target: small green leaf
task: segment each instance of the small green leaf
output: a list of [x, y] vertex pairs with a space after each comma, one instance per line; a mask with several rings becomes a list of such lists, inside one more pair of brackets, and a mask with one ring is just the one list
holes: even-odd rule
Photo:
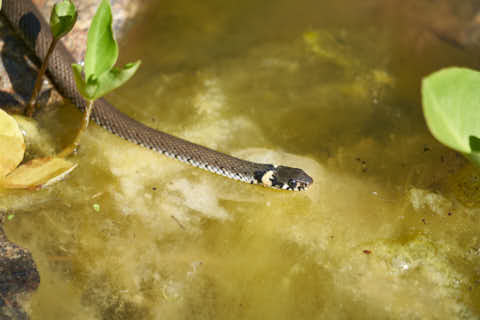
[[7, 217], [7, 218], [9, 221], [13, 219], [15, 216], [15, 214], [9, 214]]
[[86, 94], [86, 83], [82, 76], [82, 74], [83, 66], [79, 64], [72, 64], [72, 68], [77, 88], [82, 96], [86, 99], [88, 98]]
[[[424, 79], [422, 85], [422, 95], [423, 109], [427, 124], [431, 132], [435, 138], [444, 144], [453, 149], [463, 153], [468, 154], [472, 152], [472, 141], [471, 137], [480, 138], [480, 73], [466, 68], [449, 68], [437, 72]], [[473, 144], [477, 147], [477, 142]]]
[[136, 61], [138, 62], [126, 64], [123, 68], [119, 69], [118, 68], [114, 68], [108, 71], [101, 75], [98, 79], [98, 87], [97, 87], [93, 97], [91, 98], [92, 100], [101, 98], [106, 94], [122, 85], [132, 77], [139, 67], [142, 61]]
[[88, 79], [86, 85], [86, 90], [85, 94], [87, 98], [87, 100], [93, 100], [97, 99], [96, 96], [96, 92], [98, 91], [99, 85], [99, 81], [97, 77], [93, 75], [91, 75]]
[[112, 26], [112, 14], [109, 0], [102, 0], [93, 19], [88, 32], [86, 57], [85, 58], [85, 76], [87, 80], [93, 75], [98, 77], [113, 67], [118, 57], [118, 46], [114, 38]]
[[89, 79], [85, 81], [82, 76], [83, 67], [79, 64], [72, 64], [72, 68], [77, 88], [84, 99], [89, 100], [94, 100], [95, 94], [98, 88], [98, 82], [97, 78], [92, 74]]
[[77, 12], [74, 4], [69, 0], [64, 0], [56, 4], [55, 4], [52, 10], [50, 20], [50, 25], [52, 33], [54, 38], [59, 39], [71, 31], [76, 22], [77, 18]]

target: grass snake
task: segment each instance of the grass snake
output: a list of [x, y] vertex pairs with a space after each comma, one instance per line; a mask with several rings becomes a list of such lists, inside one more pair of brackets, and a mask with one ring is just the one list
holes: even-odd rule
[[[104, 99], [95, 100], [92, 118], [97, 124], [118, 136], [136, 144], [163, 154], [202, 169], [240, 181], [252, 184], [258, 184], [279, 189], [299, 191], [304, 190], [313, 183], [313, 179], [301, 169], [278, 165], [257, 163], [244, 160], [201, 146], [146, 126], [122, 113]], [[39, 59], [43, 60], [46, 55], [52, 39], [50, 27], [31, 0], [3, 0], [2, 13], [14, 29], [25, 41]], [[60, 93], [83, 112], [87, 105], [76, 88], [71, 65], [76, 62], [63, 43], [59, 42], [49, 61], [48, 68], [48, 76]]]

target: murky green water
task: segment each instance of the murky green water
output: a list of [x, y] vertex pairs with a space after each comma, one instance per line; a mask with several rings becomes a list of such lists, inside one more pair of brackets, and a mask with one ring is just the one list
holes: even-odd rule
[[[32, 319], [477, 319], [480, 315], [479, 290], [480, 239], [477, 182], [479, 175], [463, 159], [435, 142], [426, 129], [421, 113], [419, 86], [422, 76], [444, 65], [473, 65], [467, 54], [432, 35], [424, 26], [430, 12], [416, 16], [417, 3], [394, 1], [341, 1], [326, 3], [315, 1], [243, 1], [238, 3], [219, 1], [183, 1], [162, 1], [147, 11], [144, 24], [136, 25], [123, 45], [122, 60], [143, 59], [143, 67], [127, 87], [112, 95], [109, 99], [126, 113], [154, 127], [225, 152], [255, 160], [287, 164], [303, 168], [314, 177], [315, 185], [306, 193], [281, 192], [231, 181], [187, 166], [121, 140], [94, 125], [89, 129], [76, 160], [80, 165], [66, 181], [39, 192], [11, 192], [0, 198], [0, 204], [16, 214], [6, 225], [9, 237], [32, 251], [43, 281], [30, 306]], [[81, 115], [67, 106], [39, 117], [41, 140], [33, 143], [46, 153], [68, 142]]]

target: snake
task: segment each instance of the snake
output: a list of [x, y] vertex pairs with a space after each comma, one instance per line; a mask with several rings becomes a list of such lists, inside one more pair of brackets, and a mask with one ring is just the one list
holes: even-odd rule
[[[97, 124], [115, 135], [141, 146], [199, 168], [239, 181], [251, 184], [257, 184], [278, 189], [297, 191], [305, 190], [313, 183], [313, 179], [303, 169], [279, 165], [251, 162], [193, 143], [147, 126], [121, 112], [106, 100], [102, 98], [95, 101], [91, 117]], [[53, 38], [49, 25], [31, 0], [3, 0], [2, 15], [40, 61], [44, 59]], [[77, 61], [60, 40], [48, 61], [47, 74], [50, 80], [61, 95], [72, 102], [80, 111], [84, 112], [86, 108], [86, 103], [77, 89], [71, 65]]]

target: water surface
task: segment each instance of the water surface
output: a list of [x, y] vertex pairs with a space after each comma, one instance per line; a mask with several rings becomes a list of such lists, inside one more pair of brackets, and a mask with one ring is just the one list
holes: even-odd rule
[[[30, 305], [32, 319], [474, 319], [480, 316], [478, 269], [480, 248], [477, 193], [478, 174], [462, 158], [437, 143], [428, 132], [422, 117], [419, 92], [421, 77], [446, 65], [475, 65], [467, 53], [434, 35], [426, 26], [436, 12], [427, 11], [429, 2], [361, 1], [244, 1], [237, 3], [212, 0], [200, 2], [182, 0], [153, 3], [123, 42], [121, 61], [144, 60], [141, 69], [128, 85], [110, 96], [109, 100], [129, 115], [153, 127], [224, 152], [249, 159], [301, 167], [316, 180], [310, 191], [302, 193], [282, 192], [232, 181], [185, 165], [119, 139], [97, 126], [89, 127], [77, 159], [79, 166], [66, 181], [39, 192], [11, 192], [0, 200], [16, 217], [5, 225], [11, 239], [32, 251], [41, 275], [41, 284]], [[39, 119], [39, 138], [31, 143], [45, 154], [68, 142], [81, 115], [69, 105], [43, 114]]]

